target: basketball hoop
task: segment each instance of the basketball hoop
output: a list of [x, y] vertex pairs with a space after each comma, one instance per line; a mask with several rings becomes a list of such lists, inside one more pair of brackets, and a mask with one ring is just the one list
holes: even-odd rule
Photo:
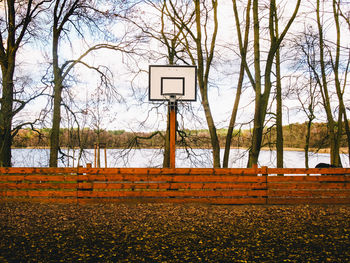
[[196, 87], [197, 80], [196, 66], [157, 66], [149, 66], [149, 101], [168, 101], [170, 121], [169, 133], [170, 149], [170, 168], [175, 168], [175, 160], [176, 114], [177, 101], [196, 101], [196, 94], [197, 96]]
[[197, 93], [196, 88], [197, 84], [196, 66], [178, 66], [168, 65], [164, 66], [158, 65], [149, 65], [149, 101], [163, 101], [167, 100], [170, 101], [170, 96], [175, 96], [176, 101], [196, 101], [196, 97]]

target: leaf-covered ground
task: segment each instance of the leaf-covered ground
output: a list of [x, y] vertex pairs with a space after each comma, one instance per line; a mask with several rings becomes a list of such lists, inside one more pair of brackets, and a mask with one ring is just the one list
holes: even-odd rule
[[224, 206], [187, 204], [183, 205], [171, 204], [113, 204], [76, 205], [24, 203], [9, 202], [11, 203], [0, 203], [0, 262], [205, 262], [350, 262], [350, 206], [306, 206]]

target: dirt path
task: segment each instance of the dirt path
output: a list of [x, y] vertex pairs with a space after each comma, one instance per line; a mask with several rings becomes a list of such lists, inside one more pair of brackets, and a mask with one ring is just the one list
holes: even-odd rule
[[0, 262], [205, 262], [350, 262], [350, 206], [227, 206], [159, 204], [70, 205], [56, 204], [0, 203]]

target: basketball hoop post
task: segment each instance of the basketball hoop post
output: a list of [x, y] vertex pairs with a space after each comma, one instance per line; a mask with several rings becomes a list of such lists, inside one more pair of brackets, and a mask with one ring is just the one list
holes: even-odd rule
[[169, 145], [169, 168], [175, 168], [176, 127], [177, 101], [196, 101], [196, 93], [197, 77], [196, 66], [160, 65], [149, 65], [149, 101], [168, 101], [169, 121]]
[[169, 131], [170, 139], [170, 148], [170, 168], [175, 168], [175, 161], [176, 143], [175, 145], [176, 139], [176, 103], [175, 96], [170, 96], [174, 98], [174, 101], [170, 100], [169, 99], [170, 118], [170, 133]]

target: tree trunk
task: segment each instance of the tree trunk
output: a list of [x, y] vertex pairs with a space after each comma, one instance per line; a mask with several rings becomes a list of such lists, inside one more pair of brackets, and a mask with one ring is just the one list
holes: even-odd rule
[[58, 57], [58, 53], [59, 31], [56, 29], [58, 25], [54, 23], [53, 36], [53, 41], [52, 52], [53, 62], [54, 84], [53, 109], [52, 126], [50, 137], [50, 154], [49, 167], [57, 167], [58, 161], [58, 155], [60, 144], [59, 132], [60, 132], [61, 113], [62, 91], [62, 75], [60, 67], [59, 69]]
[[277, 135], [276, 141], [277, 161], [277, 168], [283, 168], [283, 154], [284, 150], [283, 135], [282, 111], [282, 93], [280, 69], [279, 52], [277, 52], [276, 55], [276, 75], [277, 79], [276, 92], [277, 90], [276, 99], [276, 127]]
[[209, 104], [208, 99], [206, 96], [205, 99], [202, 99], [202, 104], [204, 109], [207, 122], [210, 136], [213, 154], [213, 167], [216, 168], [220, 168], [220, 146], [215, 125], [212, 116]]
[[260, 59], [260, 42], [259, 19], [258, 0], [253, 0], [253, 12], [254, 34], [254, 59], [255, 81], [255, 102], [254, 123], [252, 139], [252, 143], [251, 147], [249, 151], [249, 157], [247, 166], [252, 168], [253, 164], [258, 164], [258, 159], [262, 137], [263, 127], [263, 123], [260, 119], [261, 117], [260, 113], [261, 109], [261, 82]]
[[253, 0], [254, 40], [254, 58], [255, 80], [255, 102], [254, 123], [252, 139], [252, 144], [249, 152], [248, 167], [252, 167], [253, 164], [257, 164], [262, 142], [263, 130], [272, 84], [271, 79], [271, 75], [273, 62], [276, 52], [294, 20], [298, 12], [300, 5], [300, 0], [298, 1], [293, 14], [279, 37], [276, 37], [274, 27], [274, 20], [276, 9], [276, 5], [274, 0], [270, 1], [269, 29], [270, 35], [270, 47], [268, 52], [264, 74], [264, 92], [262, 93], [260, 62], [260, 37], [258, 0]]
[[337, 166], [341, 167], [342, 166], [340, 156], [340, 150], [342, 134], [342, 125], [343, 113], [344, 113], [346, 117], [346, 111], [344, 105], [343, 98], [343, 94], [341, 89], [341, 85], [339, 77], [340, 52], [340, 39], [341, 35], [340, 35], [339, 12], [340, 7], [339, 4], [334, 0], [333, 1], [333, 14], [336, 27], [336, 34], [337, 38], [336, 43], [336, 48], [335, 63], [333, 64], [335, 79], [335, 83], [336, 91], [339, 103], [339, 112], [338, 119], [337, 134], [335, 146], [335, 158], [334, 165]]
[[54, 105], [53, 110], [52, 127], [50, 137], [50, 161], [49, 166], [52, 167], [57, 167], [58, 162], [59, 142], [60, 123], [61, 121], [61, 102], [62, 98], [61, 97], [62, 89], [60, 85], [55, 85], [54, 90]]
[[247, 51], [248, 41], [250, 22], [250, 16], [251, 0], [249, 0], [247, 4], [246, 19], [245, 23], [246, 23], [244, 40], [243, 41], [240, 26], [240, 22], [237, 7], [236, 0], [233, 0], [233, 11], [235, 16], [237, 36], [238, 37], [240, 53], [241, 57], [241, 64], [236, 94], [234, 105], [231, 115], [230, 122], [228, 127], [228, 131], [226, 136], [225, 147], [223, 162], [223, 168], [227, 168], [228, 164], [231, 146], [232, 137], [237, 115], [240, 98], [242, 91], [244, 76], [245, 68], [248, 72], [248, 68], [246, 68], [246, 55]]
[[[253, 165], [258, 163], [258, 159], [260, 152], [261, 145], [263, 132], [263, 122], [261, 119], [260, 111], [262, 110], [260, 105], [261, 99], [261, 95], [256, 93], [255, 102], [254, 125], [253, 130], [252, 140], [252, 144], [250, 149], [249, 152], [249, 156], [248, 163], [247, 167], [252, 167]], [[258, 88], [258, 83], [256, 82], [257, 84], [256, 88], [257, 86]]]
[[2, 90], [2, 94], [0, 114], [0, 128], [1, 126], [0, 133], [0, 167], [11, 167], [11, 153], [12, 137], [11, 132], [12, 128], [13, 108], [13, 91], [14, 87], [13, 83], [14, 61], [14, 57], [10, 57], [13, 62], [8, 62], [9, 66], [7, 69], [3, 69]]
[[[260, 152], [263, 135], [263, 131], [264, 125], [270, 93], [272, 85], [271, 80], [271, 75], [274, 57], [277, 50], [283, 38], [282, 36], [279, 41], [275, 35], [274, 28], [273, 19], [276, 6], [275, 7], [275, 2], [271, 0], [270, 9], [270, 19], [269, 28], [271, 41], [270, 48], [268, 54], [265, 68], [264, 87], [264, 92], [262, 93], [261, 75], [260, 68], [260, 40], [258, 5], [258, 0], [253, 1], [254, 37], [254, 57], [255, 77], [256, 81], [255, 92], [256, 93], [255, 100], [254, 127], [253, 129], [252, 144], [249, 154], [248, 167], [252, 167], [253, 164], [257, 164]], [[285, 30], [287, 30], [287, 26]]]
[[[7, 38], [5, 41], [2, 34], [5, 32], [0, 32], [0, 61], [2, 76], [2, 93], [0, 113], [0, 167], [11, 167], [11, 153], [12, 137], [11, 133], [12, 129], [12, 121], [14, 114], [13, 108], [14, 92], [14, 75], [16, 63], [16, 53], [27, 28], [29, 21], [27, 16], [22, 21], [22, 30], [19, 25], [16, 25], [16, 9], [14, 1], [6, 1], [4, 8], [8, 9], [4, 11], [7, 13], [6, 20], [1, 22], [7, 24]], [[28, 4], [28, 11], [30, 9], [32, 2], [31, 0]]]
[[[283, 154], [284, 152], [283, 135], [282, 110], [282, 93], [281, 72], [280, 67], [281, 63], [280, 58], [280, 53], [278, 48], [276, 51], [276, 142], [277, 164], [277, 168], [283, 168]], [[278, 21], [277, 12], [274, 12], [275, 28], [275, 35], [277, 39], [279, 38], [278, 23]]]
[[348, 153], [349, 163], [350, 161], [350, 133], [349, 122], [347, 118], [346, 112], [345, 108], [343, 114], [344, 121], [345, 131], [347, 139], [348, 149]]
[[305, 158], [305, 168], [309, 168], [309, 152], [310, 138], [312, 122], [312, 120], [310, 117], [307, 124], [307, 132], [305, 140], [304, 154]]
[[328, 90], [326, 67], [324, 59], [325, 59], [324, 51], [325, 45], [324, 46], [323, 25], [321, 24], [320, 9], [320, 0], [317, 0], [317, 7], [316, 12], [318, 29], [319, 37], [320, 59], [321, 77], [322, 81], [321, 90], [325, 109], [328, 123], [328, 128], [330, 148], [330, 161], [332, 165], [337, 165], [339, 161], [339, 148], [336, 141], [337, 139], [337, 133], [335, 127], [335, 123], [332, 114], [329, 95]]
[[223, 168], [228, 168], [229, 156], [230, 154], [232, 137], [236, 119], [241, 94], [242, 90], [244, 75], [244, 62], [242, 62], [241, 65], [238, 83], [235, 100], [233, 109], [231, 115], [230, 121], [226, 137], [225, 148], [223, 162]]
[[220, 147], [215, 124], [212, 115], [209, 103], [208, 96], [208, 84], [209, 74], [210, 68], [214, 54], [215, 44], [218, 27], [217, 12], [217, 1], [212, 0], [214, 16], [214, 30], [212, 36], [210, 51], [206, 45], [205, 49], [207, 53], [206, 54], [206, 59], [203, 58], [202, 39], [201, 18], [200, 1], [199, 0], [195, 0], [195, 12], [196, 20], [197, 36], [195, 39], [197, 51], [198, 64], [198, 77], [199, 89], [201, 94], [202, 100], [202, 105], [204, 110], [207, 123], [211, 140], [212, 149], [213, 153], [213, 168], [220, 168]]

